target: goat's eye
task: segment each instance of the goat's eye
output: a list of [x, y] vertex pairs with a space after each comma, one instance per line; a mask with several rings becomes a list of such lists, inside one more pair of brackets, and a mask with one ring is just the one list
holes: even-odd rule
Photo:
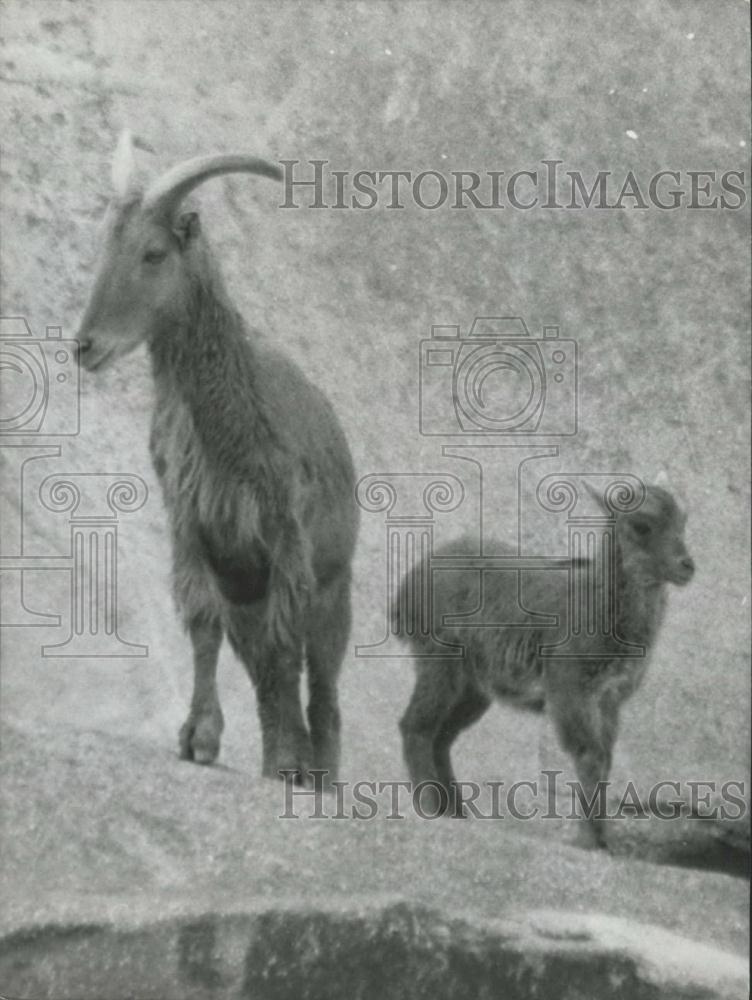
[[645, 522], [638, 521], [633, 523], [633, 529], [636, 535], [641, 537], [645, 537], [650, 534], [651, 530], [650, 525]]
[[143, 262], [150, 264], [154, 264], [164, 260], [167, 254], [165, 250], [157, 249], [146, 250], [143, 256]]

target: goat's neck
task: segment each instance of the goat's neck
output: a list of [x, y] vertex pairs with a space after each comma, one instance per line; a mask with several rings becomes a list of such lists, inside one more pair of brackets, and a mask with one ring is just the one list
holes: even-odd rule
[[252, 344], [245, 340], [242, 320], [228, 299], [219, 275], [208, 270], [204, 273], [191, 273], [187, 274], [183, 305], [179, 314], [169, 316], [149, 344], [154, 375], [158, 383], [175, 388], [185, 401], [204, 402], [206, 391], [216, 390], [215, 379], [232, 371], [242, 356], [247, 366], [253, 352]]
[[616, 612], [618, 619], [618, 633], [624, 640], [648, 646], [652, 644], [660, 627], [665, 607], [665, 583], [645, 578], [645, 573], [617, 547], [616, 556]]
[[206, 454], [218, 458], [243, 456], [246, 464], [259, 449], [253, 447], [271, 434], [260, 395], [255, 389], [257, 374], [256, 349], [249, 338], [242, 319], [227, 297], [220, 276], [206, 266], [188, 276], [183, 315], [171, 318], [149, 344], [156, 387], [157, 409], [164, 408], [186, 410], [194, 431]]

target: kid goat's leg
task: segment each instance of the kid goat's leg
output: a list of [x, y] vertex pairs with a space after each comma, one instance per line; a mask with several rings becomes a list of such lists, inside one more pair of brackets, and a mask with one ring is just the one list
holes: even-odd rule
[[454, 815], [460, 817], [464, 815], [450, 756], [451, 746], [460, 734], [483, 716], [491, 704], [491, 699], [473, 687], [467, 687], [463, 692], [461, 697], [439, 728], [434, 738], [434, 758], [439, 781], [453, 795], [454, 801], [450, 803], [450, 809]]
[[556, 726], [562, 745], [573, 757], [578, 778], [584, 798], [587, 824], [585, 838], [585, 845], [606, 848], [605, 817], [607, 788], [606, 783], [611, 769], [612, 751], [616, 736], [618, 705], [603, 698], [601, 691], [582, 688], [570, 675], [571, 685], [557, 684], [547, 692], [547, 705]]
[[423, 782], [433, 782], [420, 793], [420, 807], [428, 815], [445, 812], [449, 805], [450, 791], [446, 783], [448, 775], [446, 769], [441, 774], [435, 754], [435, 744], [439, 731], [448, 721], [462, 689], [461, 665], [455, 660], [432, 660], [417, 665], [415, 687], [408, 707], [400, 722], [403, 745], [403, 752], [413, 786], [413, 792], [418, 802], [416, 787]]
[[219, 651], [222, 639], [222, 627], [218, 620], [209, 616], [197, 615], [188, 622], [188, 629], [193, 647], [194, 669], [194, 686], [190, 712], [179, 733], [180, 757], [204, 764], [211, 764], [217, 759], [220, 746], [220, 739], [224, 724], [216, 686], [216, 670]]

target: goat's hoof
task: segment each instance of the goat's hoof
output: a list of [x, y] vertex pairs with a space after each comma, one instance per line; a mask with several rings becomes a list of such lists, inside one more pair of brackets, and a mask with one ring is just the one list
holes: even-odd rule
[[575, 846], [585, 850], [598, 851], [602, 851], [608, 854], [612, 854], [613, 852], [606, 839], [605, 832], [601, 827], [593, 827], [589, 825], [580, 828], [574, 842]]
[[292, 759], [288, 761], [283, 760], [278, 762], [272, 776], [298, 786], [308, 787], [312, 786], [313, 782], [307, 763]]
[[323, 771], [323, 775], [318, 775], [310, 774], [315, 785], [317, 782], [324, 792], [330, 793], [335, 791], [335, 784], [338, 780], [338, 770], [334, 768], [328, 768], [322, 765], [314, 765], [312, 772]]
[[312, 787], [313, 783], [307, 769], [296, 767], [279, 767], [274, 776], [279, 779], [294, 786], [307, 788]]
[[220, 740], [223, 724], [221, 714], [213, 713], [195, 717], [192, 713], [181, 728], [179, 736], [180, 757], [185, 760], [189, 760], [199, 764], [208, 765], [213, 764], [219, 755], [220, 745]]
[[450, 795], [444, 788], [434, 781], [418, 782], [413, 791], [413, 809], [420, 818], [429, 819], [452, 815], [454, 808]]

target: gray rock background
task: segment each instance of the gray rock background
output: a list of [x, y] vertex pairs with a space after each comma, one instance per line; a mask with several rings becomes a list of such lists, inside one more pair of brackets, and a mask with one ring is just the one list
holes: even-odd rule
[[[73, 337], [97, 258], [97, 223], [109, 192], [109, 162], [116, 135], [126, 124], [155, 149], [143, 168], [155, 171], [194, 154], [237, 149], [282, 159], [327, 159], [332, 169], [522, 170], [554, 157], [590, 178], [600, 168], [646, 180], [658, 170], [749, 170], [747, 4], [529, 4], [267, 4], [183, 2], [12, 2], [3, 3], [2, 315], [26, 317], [37, 337], [51, 324]], [[521, 315], [535, 335], [551, 323], [580, 344], [582, 431], [543, 470], [629, 471], [650, 480], [663, 469], [689, 508], [688, 543], [699, 570], [689, 589], [674, 592], [647, 683], [626, 710], [613, 773], [645, 790], [657, 779], [749, 780], [748, 477], [749, 210], [513, 211], [448, 210], [281, 211], [282, 190], [265, 181], [235, 176], [205, 185], [197, 200], [231, 288], [247, 317], [287, 350], [331, 397], [348, 431], [358, 472], [459, 471], [418, 428], [418, 344], [435, 322], [469, 325], [475, 315]], [[143, 349], [106, 374], [82, 378], [80, 435], [40, 441], [61, 445], [61, 455], [28, 464], [21, 494], [12, 453], [4, 449], [4, 552], [23, 506], [25, 554], [67, 553], [68, 521], [38, 505], [38, 484], [52, 472], [124, 472], [142, 475], [150, 491], [143, 508], [120, 518], [119, 633], [149, 648], [149, 657], [108, 660], [43, 658], [39, 647], [67, 635], [67, 574], [45, 571], [24, 574], [24, 600], [36, 611], [63, 615], [61, 629], [3, 628], [2, 721], [26, 741], [5, 740], [5, 768], [26, 776], [9, 794], [3, 848], [20, 855], [9, 889], [8, 930], [43, 920], [50, 899], [62, 893], [74, 917], [85, 885], [107, 899], [106, 869], [119, 872], [117, 892], [155, 893], [143, 912], [160, 917], [160, 898], [214, 842], [199, 829], [206, 795], [218, 774], [175, 763], [176, 735], [190, 696], [190, 651], [172, 612], [164, 513], [146, 452], [152, 387]], [[621, 860], [590, 859], [570, 847], [570, 830], [534, 824], [500, 834], [496, 824], [468, 823], [439, 835], [414, 824], [405, 844], [422, 856], [400, 876], [402, 842], [379, 820], [351, 842], [353, 824], [341, 824], [347, 862], [335, 837], [320, 863], [345, 896], [387, 835], [391, 885], [413, 900], [428, 892], [470, 840], [484, 870], [505, 869], [524, 850], [542, 882], [506, 881], [490, 909], [582, 908], [640, 917], [701, 938], [704, 924], [687, 915], [683, 871], [667, 871], [656, 901], [646, 904], [659, 870], [633, 855], [661, 857], [664, 829], [644, 836], [620, 831]], [[412, 688], [411, 662], [351, 657], [343, 672], [344, 776], [350, 780], [403, 778], [397, 723]], [[262, 786], [253, 694], [242, 670], [226, 651], [220, 666], [226, 729], [221, 762], [243, 775], [230, 795], [216, 799], [237, 849], [247, 827], [257, 840], [247, 865], [272, 864], [280, 835], [273, 814], [282, 793]], [[457, 771], [475, 780], [534, 778], [542, 767], [570, 767], [545, 723], [496, 707], [457, 746]], [[374, 642], [382, 634], [383, 520], [364, 513], [356, 565], [353, 644]], [[92, 739], [103, 771], [93, 765], [75, 795], [89, 796], [103, 867], [91, 865], [86, 823], [67, 822], [74, 800], [57, 792], [55, 760], [81, 761], [81, 741]], [[741, 951], [746, 915], [730, 875], [704, 875], [701, 892], [713, 896], [712, 942]], [[186, 772], [181, 824], [153, 807], [175, 775]], [[112, 830], [140, 815], [143, 820], [127, 863]], [[585, 900], [569, 899], [557, 874], [568, 867], [593, 887]], [[149, 783], [117, 789], [131, 761], [152, 762]], [[472, 505], [436, 525], [439, 541], [465, 527]], [[510, 535], [510, 496], [499, 495], [497, 534]], [[530, 536], [561, 540], [561, 526], [532, 522]], [[460, 876], [462, 908], [475, 909], [473, 878]], [[238, 827], [238, 788], [247, 789], [248, 813]]]

